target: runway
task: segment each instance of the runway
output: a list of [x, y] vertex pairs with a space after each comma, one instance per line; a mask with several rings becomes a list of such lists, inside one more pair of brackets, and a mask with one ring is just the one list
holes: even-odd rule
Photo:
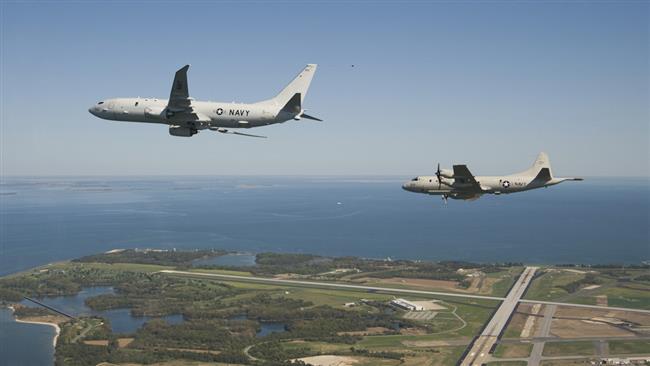
[[526, 267], [508, 294], [490, 320], [479, 337], [475, 341], [463, 360], [460, 363], [461, 366], [478, 366], [488, 362], [491, 357], [490, 352], [497, 341], [501, 333], [507, 324], [510, 317], [530, 283], [538, 267]]
[[499, 297], [443, 292], [430, 291], [382, 287], [356, 285], [336, 283], [279, 279], [259, 277], [231, 275], [211, 273], [202, 273], [185, 271], [167, 270], [162, 270], [157, 273], [163, 273], [187, 276], [207, 278], [230, 280], [248, 282], [253, 282], [282, 285], [289, 285], [307, 287], [320, 287], [372, 291], [387, 293], [427, 295], [451, 297], [469, 298], [485, 300], [492, 300], [501, 301], [505, 298]]
[[[295, 286], [306, 287], [318, 287], [382, 292], [383, 293], [408, 294], [451, 297], [475, 299], [503, 301], [507, 299], [503, 297], [490, 296], [448, 292], [418, 290], [371, 286], [357, 285], [326, 282], [279, 279], [262, 277], [231, 275], [215, 273], [206, 273], [186, 271], [170, 270], [162, 270], [157, 273], [164, 273], [174, 275], [189, 276], [210, 279], [208, 278], [245, 282], [263, 283], [270, 284]], [[650, 313], [650, 310], [592, 305], [522, 299], [518, 299], [517, 302], [525, 303], [579, 307], [609, 310], [617, 310], [646, 313]]]

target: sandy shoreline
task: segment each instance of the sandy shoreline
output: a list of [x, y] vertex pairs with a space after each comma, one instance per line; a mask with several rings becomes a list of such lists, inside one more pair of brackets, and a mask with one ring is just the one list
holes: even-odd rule
[[[19, 319], [14, 316], [14, 320], [19, 323], [36, 324], [51, 326], [55, 328], [55, 335], [53, 338], [53, 347], [56, 348], [56, 344], [61, 331], [59, 326], [58, 325], [58, 324], [47, 322], [34, 321], [22, 320]], [[8, 308], [13, 312], [11, 313], [15, 312], [15, 310], [13, 306], [8, 306]]]

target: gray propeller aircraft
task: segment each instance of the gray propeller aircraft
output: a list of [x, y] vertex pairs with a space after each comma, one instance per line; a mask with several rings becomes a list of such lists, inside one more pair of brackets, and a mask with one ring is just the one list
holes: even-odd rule
[[581, 181], [583, 178], [559, 178], [553, 177], [550, 162], [547, 154], [543, 152], [538, 155], [533, 165], [525, 171], [507, 176], [474, 176], [465, 165], [454, 165], [453, 170], [441, 169], [439, 164], [434, 176], [419, 176], [403, 184], [402, 189], [412, 192], [434, 195], [440, 195], [446, 204], [448, 198], [464, 200], [474, 200], [479, 198], [484, 194], [505, 194], [525, 191], [533, 189], [551, 186], [566, 181]]
[[187, 78], [188, 64], [178, 70], [175, 75], [169, 99], [145, 98], [118, 98], [104, 100], [89, 108], [89, 112], [99, 118], [118, 121], [156, 123], [169, 125], [169, 133], [174, 136], [189, 137], [205, 129], [222, 133], [264, 138], [265, 136], [248, 134], [230, 130], [240, 128], [250, 128], [280, 123], [290, 120], [298, 120], [305, 119], [321, 121], [317, 118], [306, 114], [303, 108], [303, 102], [314, 74], [317, 68], [317, 64], [308, 64], [297, 77], [273, 98], [252, 104], [196, 101], [189, 96]]

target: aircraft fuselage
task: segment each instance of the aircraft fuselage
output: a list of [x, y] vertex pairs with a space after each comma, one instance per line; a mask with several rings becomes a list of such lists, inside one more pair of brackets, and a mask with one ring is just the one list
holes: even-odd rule
[[169, 125], [170, 136], [190, 137], [199, 131], [207, 129], [219, 132], [254, 137], [265, 137], [229, 130], [231, 129], [250, 128], [280, 123], [292, 119], [298, 120], [303, 119], [322, 121], [317, 118], [304, 113], [303, 102], [317, 66], [316, 64], [308, 64], [292, 81], [273, 98], [251, 104], [201, 101], [197, 101], [190, 97], [187, 74], [190, 65], [186, 65], [175, 72], [169, 99], [147, 98], [114, 98], [101, 101], [88, 109], [90, 113], [102, 119], [118, 121], [153, 123]]
[[548, 181], [535, 181], [534, 176], [522, 176], [510, 175], [508, 176], [476, 176], [475, 179], [480, 184], [481, 190], [475, 189], [461, 179], [451, 179], [440, 177], [440, 184], [437, 176], [420, 176], [410, 181], [403, 184], [403, 189], [413, 192], [435, 195], [447, 195], [452, 198], [459, 195], [464, 195], [469, 193], [484, 194], [505, 194], [518, 192], [555, 185], [564, 180], [555, 178]]
[[230, 103], [199, 101], [192, 101], [192, 108], [197, 114], [197, 118], [193, 121], [188, 121], [186, 117], [182, 119], [175, 118], [175, 112], [167, 108], [168, 100], [153, 98], [116, 98], [102, 101], [90, 108], [89, 112], [102, 119], [118, 121], [154, 123], [192, 127], [198, 130], [213, 127], [236, 128], [249, 128], [281, 123], [294, 118], [299, 113], [288, 113], [281, 110], [282, 106], [269, 101], [248, 104], [240, 103]]

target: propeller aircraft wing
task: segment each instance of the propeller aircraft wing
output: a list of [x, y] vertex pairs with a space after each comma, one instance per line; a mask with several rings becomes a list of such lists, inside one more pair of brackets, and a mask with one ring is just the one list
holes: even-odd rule
[[454, 178], [455, 182], [459, 183], [464, 186], [468, 186], [479, 191], [483, 191], [479, 183], [472, 174], [469, 170], [466, 165], [453, 165]]

